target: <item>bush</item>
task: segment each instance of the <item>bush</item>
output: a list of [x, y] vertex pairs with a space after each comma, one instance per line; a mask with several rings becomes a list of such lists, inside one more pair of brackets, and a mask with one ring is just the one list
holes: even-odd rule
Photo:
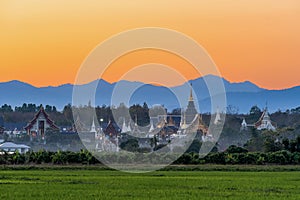
[[205, 158], [206, 163], [219, 164], [226, 164], [225, 155], [227, 155], [223, 152], [219, 152], [221, 153], [212, 153], [208, 154]]
[[239, 147], [235, 145], [230, 145], [232, 146], [229, 146], [225, 152], [228, 153], [247, 153], [248, 151], [248, 150], [241, 147]]
[[300, 164], [300, 153], [298, 152], [294, 152], [291, 156], [291, 163], [296, 164]]
[[268, 159], [268, 163], [281, 164], [291, 164], [291, 153], [287, 151], [283, 150], [284, 151], [281, 151], [269, 153]]

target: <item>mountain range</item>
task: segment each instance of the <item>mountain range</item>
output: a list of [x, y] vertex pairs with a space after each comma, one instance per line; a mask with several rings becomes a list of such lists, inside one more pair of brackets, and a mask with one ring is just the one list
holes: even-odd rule
[[[170, 110], [177, 108], [186, 106], [190, 93], [189, 84], [192, 84], [193, 92], [196, 102], [199, 106], [201, 112], [211, 112], [210, 98], [210, 94], [206, 83], [210, 83], [213, 88], [215, 83], [222, 82], [226, 93], [227, 105], [240, 113], [247, 113], [254, 104], [263, 109], [268, 101], [268, 111], [273, 112], [279, 110], [285, 111], [287, 109], [295, 108], [300, 106], [300, 86], [295, 87], [282, 90], [270, 90], [262, 88], [248, 81], [237, 83], [232, 83], [223, 78], [212, 75], [208, 75], [190, 81], [182, 85], [169, 88], [136, 82], [126, 81], [124, 80], [111, 84], [103, 80], [94, 81], [87, 84], [73, 86], [72, 84], [67, 84], [55, 87], [35, 87], [26, 83], [18, 81], [12, 81], [0, 83], [0, 90], [1, 96], [0, 101], [0, 105], [7, 104], [14, 106], [19, 106], [24, 103], [47, 104], [56, 106], [58, 110], [62, 110], [65, 105], [72, 102], [72, 97], [73, 87], [78, 88], [83, 91], [90, 86], [97, 86], [94, 104], [97, 105], [110, 105], [113, 92], [119, 98], [127, 95], [128, 90], [138, 88], [131, 95], [128, 103], [133, 104], [146, 102], [150, 106], [157, 104], [161, 104]], [[172, 91], [178, 92], [183, 100], [179, 100], [186, 103], [180, 105], [178, 100]], [[87, 96], [85, 93], [81, 96]], [[86, 104], [89, 102], [86, 99]]]

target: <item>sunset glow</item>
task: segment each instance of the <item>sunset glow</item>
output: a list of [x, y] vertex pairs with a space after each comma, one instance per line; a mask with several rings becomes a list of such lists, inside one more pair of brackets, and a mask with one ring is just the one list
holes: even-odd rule
[[[239, 82], [248, 80], [262, 87], [273, 89], [280, 89], [300, 85], [300, 61], [299, 57], [300, 47], [300, 0], [276, 1], [267, 0], [263, 1], [225, 1], [219, 0], [202, 2], [194, 0], [190, 1], [171, 0], [159, 1], [142, 0], [100, 1], [60, 1], [46, 0], [42, 1], [32, 0], [25, 1], [19, 0], [2, 0], [0, 4], [0, 82], [15, 80], [23, 81], [38, 86], [58, 85], [74, 82], [78, 70], [83, 61], [98, 44], [112, 36], [126, 30], [144, 27], [160, 27], [172, 29], [183, 33], [193, 38], [206, 49], [218, 67], [223, 77], [233, 82]], [[144, 50], [130, 53], [116, 60], [102, 78], [110, 82], [118, 81], [121, 76], [133, 67], [149, 63], [160, 63], [171, 67], [179, 71], [188, 79], [193, 79], [199, 76], [186, 61], [181, 58], [166, 52], [151, 50]], [[136, 81], [152, 82], [148, 78], [148, 72], [139, 71], [140, 75], [136, 76]], [[178, 84], [175, 79], [170, 85]], [[135, 77], [129, 77], [133, 81]]]

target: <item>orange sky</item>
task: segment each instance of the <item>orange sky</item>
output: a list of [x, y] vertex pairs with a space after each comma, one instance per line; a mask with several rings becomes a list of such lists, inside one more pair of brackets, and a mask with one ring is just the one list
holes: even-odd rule
[[[254, 0], [248, 1], [228, 0], [198, 1], [166, 0], [162, 1], [150, 0], [120, 0], [116, 1], [108, 0], [94, 1], [60, 0], [18, 0], [0, 0], [0, 81], [19, 80], [38, 86], [57, 85], [74, 82], [78, 69], [85, 58], [96, 45], [113, 35], [126, 30], [141, 27], [162, 27], [176, 30], [193, 38], [206, 49], [217, 65], [222, 75], [231, 82], [238, 82], [248, 80], [266, 88], [279, 89], [300, 85], [300, 53], [300, 1], [296, 0], [277, 1], [271, 0]], [[199, 75], [194, 73], [187, 62], [167, 52], [146, 50], [128, 54], [115, 61], [105, 75], [104, 78], [111, 82], [117, 80], [127, 70], [135, 66], [153, 62], [168, 65], [178, 70], [188, 78], [195, 78]], [[147, 73], [139, 71], [139, 76], [132, 76], [127, 78], [151, 82]]]

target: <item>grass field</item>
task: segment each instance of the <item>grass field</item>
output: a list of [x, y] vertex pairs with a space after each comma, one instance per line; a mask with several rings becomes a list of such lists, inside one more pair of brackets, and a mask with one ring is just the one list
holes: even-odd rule
[[242, 172], [234, 171], [230, 172], [222, 171], [161, 171], [143, 174], [131, 174], [115, 171], [101, 170], [59, 169], [61, 170], [42, 169], [20, 170], [0, 170], [0, 199], [85, 199], [252, 199], [300, 199], [300, 172], [295, 171], [273, 172], [261, 171], [263, 172]]

